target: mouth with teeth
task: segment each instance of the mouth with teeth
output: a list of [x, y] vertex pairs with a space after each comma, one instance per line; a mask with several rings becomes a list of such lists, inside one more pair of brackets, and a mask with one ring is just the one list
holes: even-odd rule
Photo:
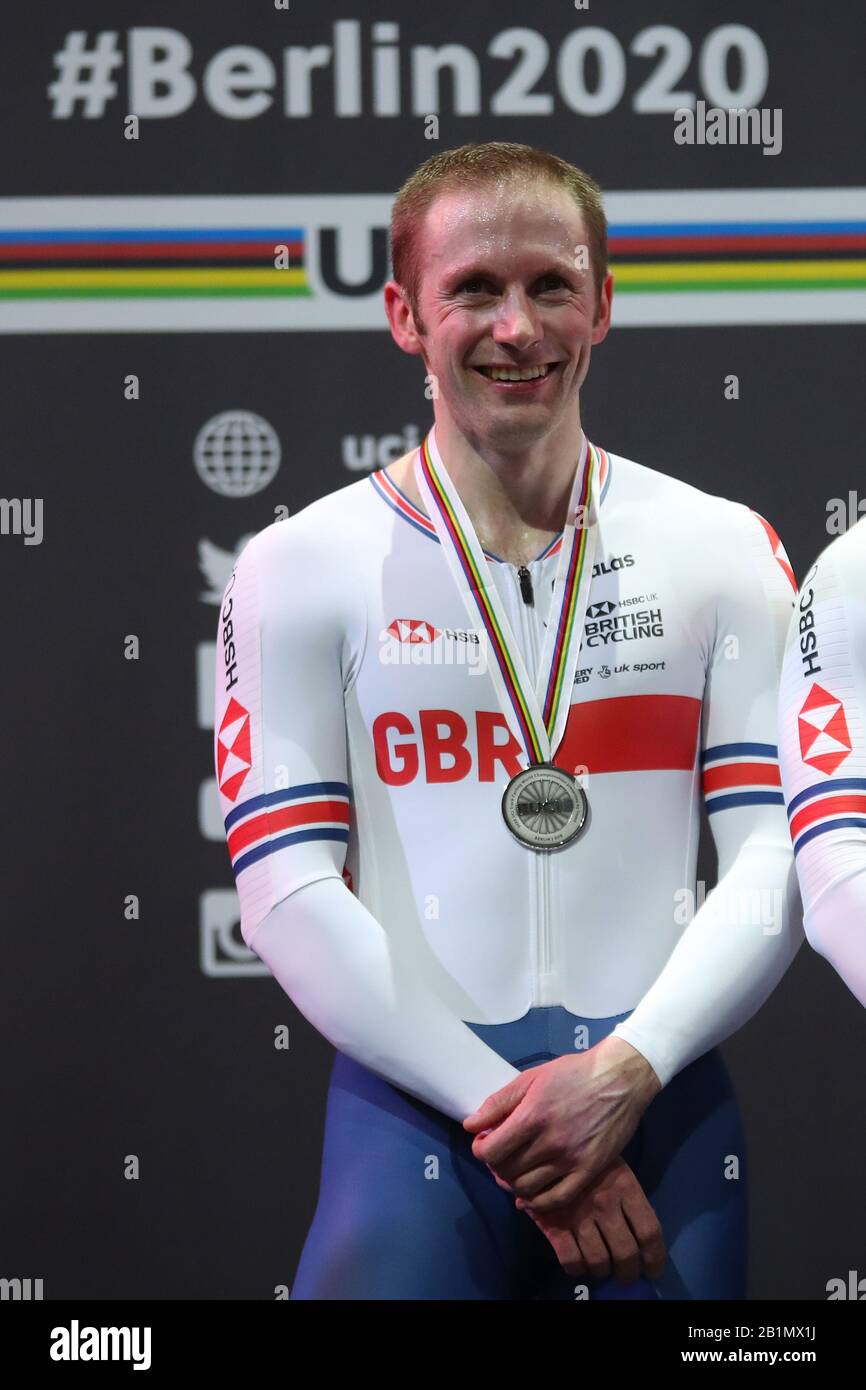
[[512, 393], [537, 389], [539, 385], [555, 374], [560, 364], [555, 362], [539, 364], [524, 368], [508, 366], [476, 366], [472, 369], [498, 387]]

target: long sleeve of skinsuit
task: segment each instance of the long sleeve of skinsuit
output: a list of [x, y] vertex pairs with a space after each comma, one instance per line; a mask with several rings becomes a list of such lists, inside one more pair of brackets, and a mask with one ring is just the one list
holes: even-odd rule
[[307, 524], [305, 515], [271, 525], [246, 544], [224, 593], [218, 627], [215, 699], [215, 762], [228, 845], [241, 905], [241, 929], [245, 942], [262, 959], [305, 1017], [339, 1050], [450, 1117], [461, 1120], [520, 1073], [477, 1036], [432, 987], [421, 964], [395, 941], [351, 890], [343, 876], [350, 819], [344, 698], [365, 640], [364, 599], [339, 566], [322, 567], [322, 534]]
[[780, 756], [784, 790], [803, 903], [805, 929], [810, 944], [831, 963], [860, 1002], [866, 1006], [866, 714], [866, 518], [828, 545], [803, 581], [790, 625], [779, 696]]
[[685, 1065], [730, 1036], [755, 1014], [787, 970], [803, 939], [793, 855], [786, 824], [778, 763], [776, 703], [783, 648], [796, 586], [784, 548], [770, 524], [741, 504], [728, 503], [730, 526], [718, 531], [728, 559], [719, 567], [712, 594], [714, 615], [700, 730], [703, 791], [718, 860], [718, 881], [689, 923], [660, 974], [630, 1016], [614, 1031], [646, 1056], [664, 1085]]

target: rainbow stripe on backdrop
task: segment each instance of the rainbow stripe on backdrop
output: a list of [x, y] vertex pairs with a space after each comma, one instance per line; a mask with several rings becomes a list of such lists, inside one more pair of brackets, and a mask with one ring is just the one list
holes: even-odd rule
[[[20, 228], [0, 231], [0, 299], [149, 297], [312, 297], [306, 271], [306, 229], [299, 227], [189, 227], [69, 228]], [[825, 220], [817, 221], [755, 221], [611, 224], [610, 255], [619, 295], [697, 291], [749, 291], [866, 288], [866, 220]], [[275, 246], [288, 246], [288, 268], [274, 268]]]
[[608, 247], [618, 293], [638, 293], [700, 291], [837, 289], [866, 287], [866, 221], [758, 221], [611, 225]]
[[[306, 231], [298, 227], [141, 228], [100, 229], [21, 229], [0, 231], [0, 299], [140, 297], [312, 296], [305, 267]], [[276, 246], [286, 246], [288, 266], [279, 269], [274, 265]]]

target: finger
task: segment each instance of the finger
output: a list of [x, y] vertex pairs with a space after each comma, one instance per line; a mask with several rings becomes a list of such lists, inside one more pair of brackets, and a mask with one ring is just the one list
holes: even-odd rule
[[512, 1158], [536, 1139], [536, 1127], [526, 1111], [522, 1109], [519, 1097], [512, 1111], [501, 1119], [487, 1136], [476, 1135], [472, 1143], [472, 1154], [480, 1160], [494, 1166], [501, 1171], [506, 1161]]
[[590, 1169], [579, 1169], [569, 1173], [535, 1196], [529, 1201], [521, 1199], [522, 1203], [543, 1217], [555, 1213], [557, 1209], [565, 1206], [572, 1202], [595, 1175]]
[[532, 1203], [534, 1197], [550, 1188], [564, 1177], [563, 1172], [551, 1165], [535, 1167], [523, 1158], [523, 1150], [518, 1155], [497, 1167], [497, 1171], [512, 1187], [516, 1195], [528, 1203]]
[[502, 1122], [519, 1103], [530, 1083], [522, 1072], [518, 1077], [501, 1089], [485, 1099], [479, 1109], [466, 1117], [463, 1122], [463, 1128], [472, 1133], [476, 1133], [486, 1128], [492, 1128]]
[[[540, 1185], [540, 1189], [549, 1185], [553, 1178], [563, 1175], [566, 1170], [559, 1160], [556, 1152], [543, 1130], [536, 1130], [535, 1135], [526, 1135], [530, 1122], [526, 1110], [519, 1118], [524, 1135], [522, 1144], [506, 1158], [497, 1164], [498, 1171], [511, 1182], [536, 1170], [549, 1170], [554, 1177], [547, 1177]], [[498, 1131], [500, 1137], [507, 1132], [503, 1124]]]
[[[495, 1161], [488, 1157], [483, 1157], [483, 1161], [491, 1163], [506, 1180], [512, 1183], [524, 1174], [540, 1166], [542, 1162], [534, 1156], [537, 1149], [536, 1141], [523, 1133], [518, 1144], [513, 1145], [509, 1154]], [[510, 1120], [505, 1122], [495, 1130], [487, 1131], [472, 1141], [473, 1154], [481, 1145], [480, 1141], [486, 1141], [489, 1134], [491, 1143], [501, 1141], [504, 1134], [506, 1143], [510, 1142], [508, 1136], [514, 1132], [515, 1125], [511, 1123], [512, 1116]], [[519, 1117], [515, 1124], [519, 1123], [521, 1130], [525, 1130], [528, 1111], [522, 1113], [514, 1112]]]
[[660, 1278], [666, 1263], [666, 1248], [662, 1229], [657, 1216], [642, 1190], [638, 1187], [622, 1199], [622, 1210], [637, 1242], [644, 1271], [648, 1278], [655, 1279]]
[[566, 1228], [551, 1227], [540, 1227], [553, 1248], [559, 1263], [566, 1273], [575, 1278], [582, 1278], [586, 1276], [587, 1270], [573, 1232]]
[[633, 1283], [639, 1278], [641, 1271], [641, 1253], [636, 1239], [626, 1220], [621, 1208], [613, 1208], [596, 1217], [597, 1224], [610, 1253], [613, 1272], [618, 1281], [623, 1284]]
[[578, 1248], [591, 1278], [602, 1280], [610, 1277], [611, 1267], [610, 1254], [606, 1244], [599, 1231], [594, 1219], [588, 1219], [581, 1222], [575, 1234]]

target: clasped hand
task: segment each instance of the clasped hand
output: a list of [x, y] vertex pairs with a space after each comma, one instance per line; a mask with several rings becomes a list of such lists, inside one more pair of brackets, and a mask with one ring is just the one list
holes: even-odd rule
[[488, 1165], [498, 1184], [514, 1195], [517, 1203], [547, 1235], [566, 1271], [604, 1277], [612, 1259], [618, 1278], [637, 1278], [642, 1260], [645, 1273], [654, 1278], [664, 1261], [664, 1245], [657, 1219], [632, 1171], [619, 1157], [653, 1096], [662, 1088], [648, 1061], [621, 1038], [610, 1037], [584, 1053], [565, 1056], [528, 1070], [485, 1100], [479, 1110], [465, 1119], [464, 1126], [473, 1135], [472, 1154]]

